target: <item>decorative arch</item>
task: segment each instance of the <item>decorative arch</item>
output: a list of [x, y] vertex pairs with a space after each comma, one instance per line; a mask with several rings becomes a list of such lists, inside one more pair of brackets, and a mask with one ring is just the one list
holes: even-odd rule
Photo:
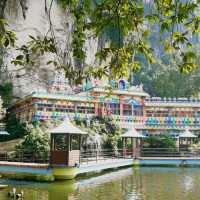
[[126, 80], [122, 79], [120, 79], [118, 83], [118, 88], [124, 90], [126, 89]]

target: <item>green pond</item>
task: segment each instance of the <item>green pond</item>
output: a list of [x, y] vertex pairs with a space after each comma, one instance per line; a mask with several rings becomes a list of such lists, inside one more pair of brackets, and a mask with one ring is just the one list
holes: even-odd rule
[[17, 191], [24, 190], [24, 200], [196, 200], [200, 199], [200, 168], [176, 168], [144, 167], [140, 168], [129, 168], [101, 174], [99, 176], [87, 177], [73, 181], [68, 181], [49, 183], [26, 182], [22, 181], [0, 180], [1, 184], [7, 184], [10, 186], [4, 190], [0, 190], [0, 200], [6, 200], [10, 199], [7, 195], [10, 190], [15, 187]]

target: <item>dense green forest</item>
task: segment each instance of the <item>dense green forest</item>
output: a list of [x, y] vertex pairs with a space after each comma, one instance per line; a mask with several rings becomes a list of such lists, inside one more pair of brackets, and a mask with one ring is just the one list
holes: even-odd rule
[[193, 71], [189, 73], [180, 73], [176, 66], [174, 62], [174, 58], [168, 55], [164, 55], [160, 60], [158, 57], [156, 64], [146, 65], [148, 64], [144, 63], [139, 71], [133, 74], [132, 80], [134, 85], [141, 84], [141, 82], [144, 86], [145, 91], [147, 91], [151, 96], [164, 97], [198, 97], [200, 89], [200, 70], [199, 66], [200, 62], [200, 53], [199, 55], [200, 45], [195, 45], [194, 49], [197, 54], [197, 58], [198, 68]]

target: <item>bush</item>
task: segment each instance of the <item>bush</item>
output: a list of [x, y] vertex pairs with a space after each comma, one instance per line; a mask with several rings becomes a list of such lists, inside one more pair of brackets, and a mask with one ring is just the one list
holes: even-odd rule
[[23, 141], [19, 144], [16, 147], [16, 153], [19, 154], [19, 153], [22, 154], [27, 155], [31, 158], [32, 157], [36, 157], [43, 158], [46, 156], [45, 160], [46, 159], [50, 150], [50, 145], [49, 140], [50, 142], [49, 134], [44, 130], [43, 130], [38, 126], [34, 127], [33, 125], [29, 125], [27, 128], [27, 135], [25, 135]]
[[169, 136], [165, 136], [165, 135], [163, 136], [151, 136], [144, 139], [144, 147], [151, 148], [174, 148], [176, 147], [176, 143], [175, 139]]
[[15, 114], [11, 113], [8, 113], [6, 116], [5, 120], [6, 124], [6, 131], [11, 135], [2, 136], [0, 139], [0, 141], [5, 141], [14, 139], [21, 138], [25, 135], [26, 129], [26, 124], [24, 123], [20, 123], [18, 119], [16, 118]]
[[2, 97], [3, 101], [3, 105], [4, 107], [8, 107], [11, 103], [13, 99], [13, 84], [9, 82], [2, 84], [0, 84], [0, 96]]
[[99, 135], [101, 138], [101, 148], [108, 149], [117, 149], [118, 145], [119, 142], [121, 137], [119, 136], [122, 134], [122, 130], [118, 127], [110, 117], [94, 117], [91, 119], [89, 125], [86, 119], [77, 119], [75, 120], [76, 124], [86, 129], [86, 132], [88, 132], [89, 137], [96, 136], [94, 135]]

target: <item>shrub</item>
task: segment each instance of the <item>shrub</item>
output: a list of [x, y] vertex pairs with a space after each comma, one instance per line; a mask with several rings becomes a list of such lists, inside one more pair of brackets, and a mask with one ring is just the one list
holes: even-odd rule
[[117, 149], [118, 145], [119, 142], [121, 137], [120, 136], [122, 132], [122, 131], [112, 119], [113, 118], [107, 117], [94, 117], [90, 119], [90, 123], [88, 123], [86, 119], [75, 119], [76, 124], [86, 129], [86, 132], [88, 132], [89, 137], [95, 137], [95, 135], [99, 135], [101, 138], [101, 147], [105, 149]]
[[144, 147], [151, 148], [174, 148], [176, 147], [176, 143], [175, 139], [169, 136], [163, 135], [165, 136], [151, 136], [144, 139]]
[[16, 154], [20, 154], [27, 155], [27, 157], [33, 158], [36, 157], [42, 159], [47, 159], [48, 154], [50, 150], [50, 146], [49, 141], [50, 141], [49, 134], [44, 130], [43, 130], [38, 126], [34, 127], [33, 125], [29, 125], [27, 128], [27, 135], [25, 135], [23, 140], [20, 144], [16, 145]]

